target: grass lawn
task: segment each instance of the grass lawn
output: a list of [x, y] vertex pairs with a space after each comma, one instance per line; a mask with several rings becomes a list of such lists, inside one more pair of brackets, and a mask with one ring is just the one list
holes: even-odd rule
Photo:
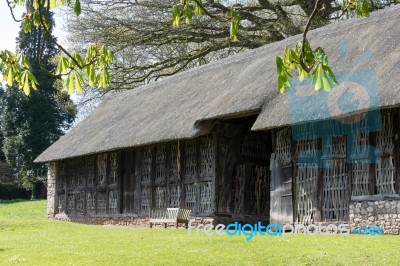
[[285, 238], [267, 236], [263, 237], [257, 236], [247, 242], [243, 236], [215, 236], [208, 237], [203, 234], [189, 236], [185, 229], [157, 229], [102, 226], [94, 226], [47, 220], [45, 216], [46, 201], [0, 201], [0, 265], [154, 265], [311, 265], [400, 265], [400, 236], [289, 236]]

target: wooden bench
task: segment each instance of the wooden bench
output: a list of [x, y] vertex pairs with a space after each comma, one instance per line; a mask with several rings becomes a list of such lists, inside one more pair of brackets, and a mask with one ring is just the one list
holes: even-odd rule
[[178, 223], [185, 223], [187, 229], [190, 217], [191, 209], [183, 208], [150, 208], [149, 215], [149, 224], [151, 229], [154, 223], [163, 223], [165, 228], [166, 228], [167, 224], [170, 223], [174, 223], [176, 228], [178, 228]]

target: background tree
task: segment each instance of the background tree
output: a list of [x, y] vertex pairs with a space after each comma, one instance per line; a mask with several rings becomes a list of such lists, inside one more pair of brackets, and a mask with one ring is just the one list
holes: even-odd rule
[[[176, 73], [195, 63], [201, 64], [208, 61], [206, 57], [213, 53], [234, 48], [254, 48], [262, 44], [287, 37], [296, 33], [304, 26], [303, 40], [293, 49], [286, 50], [282, 58], [277, 58], [279, 91], [283, 92], [289, 83], [290, 72], [297, 68], [300, 76], [305, 72], [311, 76], [316, 84], [316, 89], [320, 88], [320, 73], [323, 73], [322, 84], [325, 84], [327, 73], [334, 82], [334, 76], [331, 72], [322, 48], [313, 50], [307, 41], [307, 32], [314, 27], [326, 24], [329, 20], [347, 15], [368, 16], [370, 11], [399, 1], [383, 0], [316, 0], [312, 1], [296, 0], [223, 0], [219, 1], [209, 0], [177, 0], [173, 3], [169, 0], [137, 0], [131, 1], [125, 0], [117, 1], [105, 0], [85, 1], [93, 11], [100, 11], [99, 6], [108, 8], [97, 14], [101, 16], [111, 14], [108, 27], [112, 28], [119, 19], [124, 10], [131, 9], [133, 16], [129, 14], [122, 21], [122, 27], [115, 28], [110, 35], [100, 35], [104, 39], [129, 32], [133, 38], [141, 31], [140, 27], [132, 27], [129, 21], [137, 17], [141, 27], [147, 31], [140, 39], [139, 46], [152, 46], [149, 52], [158, 54], [158, 50], [164, 50], [166, 44], [184, 44], [178, 48], [189, 48], [189, 52], [176, 54], [176, 50], [166, 49], [173, 56], [167, 56], [166, 59], [150, 58], [150, 62], [145, 59], [146, 65], [138, 68], [129, 64], [120, 66], [116, 64], [114, 73], [120, 78], [116, 88], [123, 87], [127, 82], [129, 87], [135, 83]], [[81, 15], [81, 0], [6, 0], [15, 21], [23, 21], [24, 32], [29, 32], [33, 27], [43, 29], [46, 37], [41, 40], [41, 55], [46, 42], [53, 42], [62, 52], [56, 69], [48, 70], [43, 64], [39, 65], [53, 76], [66, 76], [63, 88], [70, 93], [81, 92], [85, 78], [91, 87], [106, 88], [111, 80], [108, 68], [114, 58], [113, 53], [103, 42], [87, 45], [86, 56], [82, 56], [76, 51], [70, 52], [54, 39], [49, 32], [49, 18], [50, 10], [66, 6], [73, 9], [76, 16]], [[10, 86], [15, 82], [27, 95], [32, 87], [36, 88], [37, 81], [31, 72], [29, 64], [23, 56], [7, 51], [0, 51], [0, 68], [4, 78]], [[169, 30], [168, 35], [164, 35], [167, 25], [179, 26], [183, 20], [187, 25], [198, 24], [196, 28], [188, 27], [183, 35]], [[15, 5], [25, 5], [26, 11], [20, 20], [16, 19], [13, 12]], [[130, 80], [123, 74], [126, 69], [131, 72], [136, 71], [139, 75]], [[223, 28], [219, 25], [229, 26], [230, 41], [226, 40], [227, 27]], [[239, 33], [244, 41], [242, 45], [236, 45]], [[140, 54], [134, 53], [135, 60], [143, 61]], [[171, 14], [172, 19], [164, 20], [165, 14]], [[119, 61], [125, 62], [122, 56]]]
[[[61, 81], [50, 76], [40, 67], [40, 62], [48, 69], [54, 68], [53, 58], [57, 55], [59, 51], [52, 42], [47, 42], [41, 56], [41, 43], [40, 41], [45, 33], [42, 28], [34, 28], [29, 33], [25, 33], [22, 26], [17, 41], [19, 52], [25, 55], [39, 84], [38, 90], [32, 92], [29, 96], [25, 96], [23, 92], [15, 85], [3, 91], [2, 103], [1, 130], [4, 137], [3, 144], [3, 150], [7, 163], [12, 167], [17, 182], [29, 190], [33, 190], [37, 181], [37, 177], [45, 172], [45, 166], [32, 163], [35, 158], [55, 141], [69, 128], [75, 117], [76, 113], [76, 109], [68, 94], [60, 89]], [[49, 19], [50, 25], [54, 26], [54, 21], [51, 13]], [[50, 34], [53, 27], [50, 27]]]
[[[104, 43], [114, 51], [116, 59], [110, 67], [112, 89], [129, 89], [145, 82], [150, 82], [164, 76], [168, 76], [189, 68], [220, 59], [247, 49], [251, 49], [304, 32], [309, 17], [313, 14], [317, 1], [287, 0], [276, 1], [260, 0], [215, 1], [211, 0], [203, 1], [194, 0], [188, 1], [167, 0], [117, 1], [104, 1], [84, 0], [82, 6], [83, 15], [78, 17], [71, 15], [65, 28], [69, 33], [70, 47], [86, 47], [88, 43]], [[316, 13], [310, 23], [308, 30], [328, 24], [332, 21], [352, 16], [354, 12], [343, 12], [342, 1], [321, 0]], [[203, 15], [195, 16], [194, 11], [188, 20], [189, 24], [184, 23], [186, 15], [183, 4], [193, 6], [199, 2], [203, 5]], [[240, 25], [238, 29], [237, 39], [232, 39], [230, 28], [232, 20], [232, 9], [240, 16]], [[182, 11], [179, 15], [180, 27], [173, 27], [171, 11], [177, 4], [181, 6]], [[374, 11], [397, 1], [369, 1], [369, 8]]]

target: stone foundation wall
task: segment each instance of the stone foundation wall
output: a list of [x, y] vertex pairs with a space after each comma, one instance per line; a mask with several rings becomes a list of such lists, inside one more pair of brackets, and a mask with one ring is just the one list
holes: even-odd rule
[[350, 215], [349, 213], [350, 227], [353, 228], [357, 228], [364, 225], [365, 226], [381, 226], [384, 230], [384, 234], [393, 234], [398, 235], [400, 232], [400, 199], [394, 200], [383, 200], [367, 201], [351, 202], [349, 208], [350, 206]]
[[[48, 217], [53, 220], [66, 221], [85, 224], [98, 225], [126, 226], [137, 227], [149, 227], [149, 222], [147, 217], [140, 217], [137, 215], [112, 215], [108, 216], [102, 215], [103, 216], [89, 215], [74, 215], [60, 214], [56, 214]], [[256, 217], [246, 217], [245, 222], [235, 217], [196, 217], [191, 217], [191, 220], [194, 220], [191, 225], [195, 227], [199, 224], [212, 224], [215, 226], [218, 224], [227, 224], [235, 222], [244, 223], [255, 223], [259, 221], [268, 222], [264, 220]], [[153, 227], [164, 227], [164, 224], [160, 223], [161, 224], [154, 224]], [[174, 224], [168, 224], [168, 227], [174, 227]], [[185, 224], [179, 224], [179, 227], [185, 227]]]
[[55, 200], [56, 192], [56, 183], [57, 163], [55, 162], [51, 162], [48, 164], [47, 183], [47, 215], [49, 218], [54, 217], [55, 213], [56, 204]]
[[[142, 217], [125, 215], [115, 216], [89, 216], [75, 215], [57, 214], [51, 219], [57, 220], [73, 222], [94, 225], [105, 225], [120, 226], [143, 227], [149, 227], [148, 217]], [[190, 217], [195, 220], [191, 225], [204, 224], [213, 224], [215, 218], [205, 217]], [[153, 227], [164, 227], [164, 224], [154, 224]], [[179, 224], [179, 227], [185, 228], [185, 224]], [[170, 223], [172, 224], [168, 224], [168, 227], [174, 227], [174, 224]]]

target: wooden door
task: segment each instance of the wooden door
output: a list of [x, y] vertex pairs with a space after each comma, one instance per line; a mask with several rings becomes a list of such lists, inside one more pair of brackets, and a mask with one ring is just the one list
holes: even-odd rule
[[274, 157], [274, 153], [271, 157], [271, 192], [270, 219], [270, 223], [276, 223], [280, 222], [287, 223], [293, 223], [293, 215], [292, 192], [292, 184], [293, 168], [291, 163], [282, 164], [281, 162], [277, 162]]

